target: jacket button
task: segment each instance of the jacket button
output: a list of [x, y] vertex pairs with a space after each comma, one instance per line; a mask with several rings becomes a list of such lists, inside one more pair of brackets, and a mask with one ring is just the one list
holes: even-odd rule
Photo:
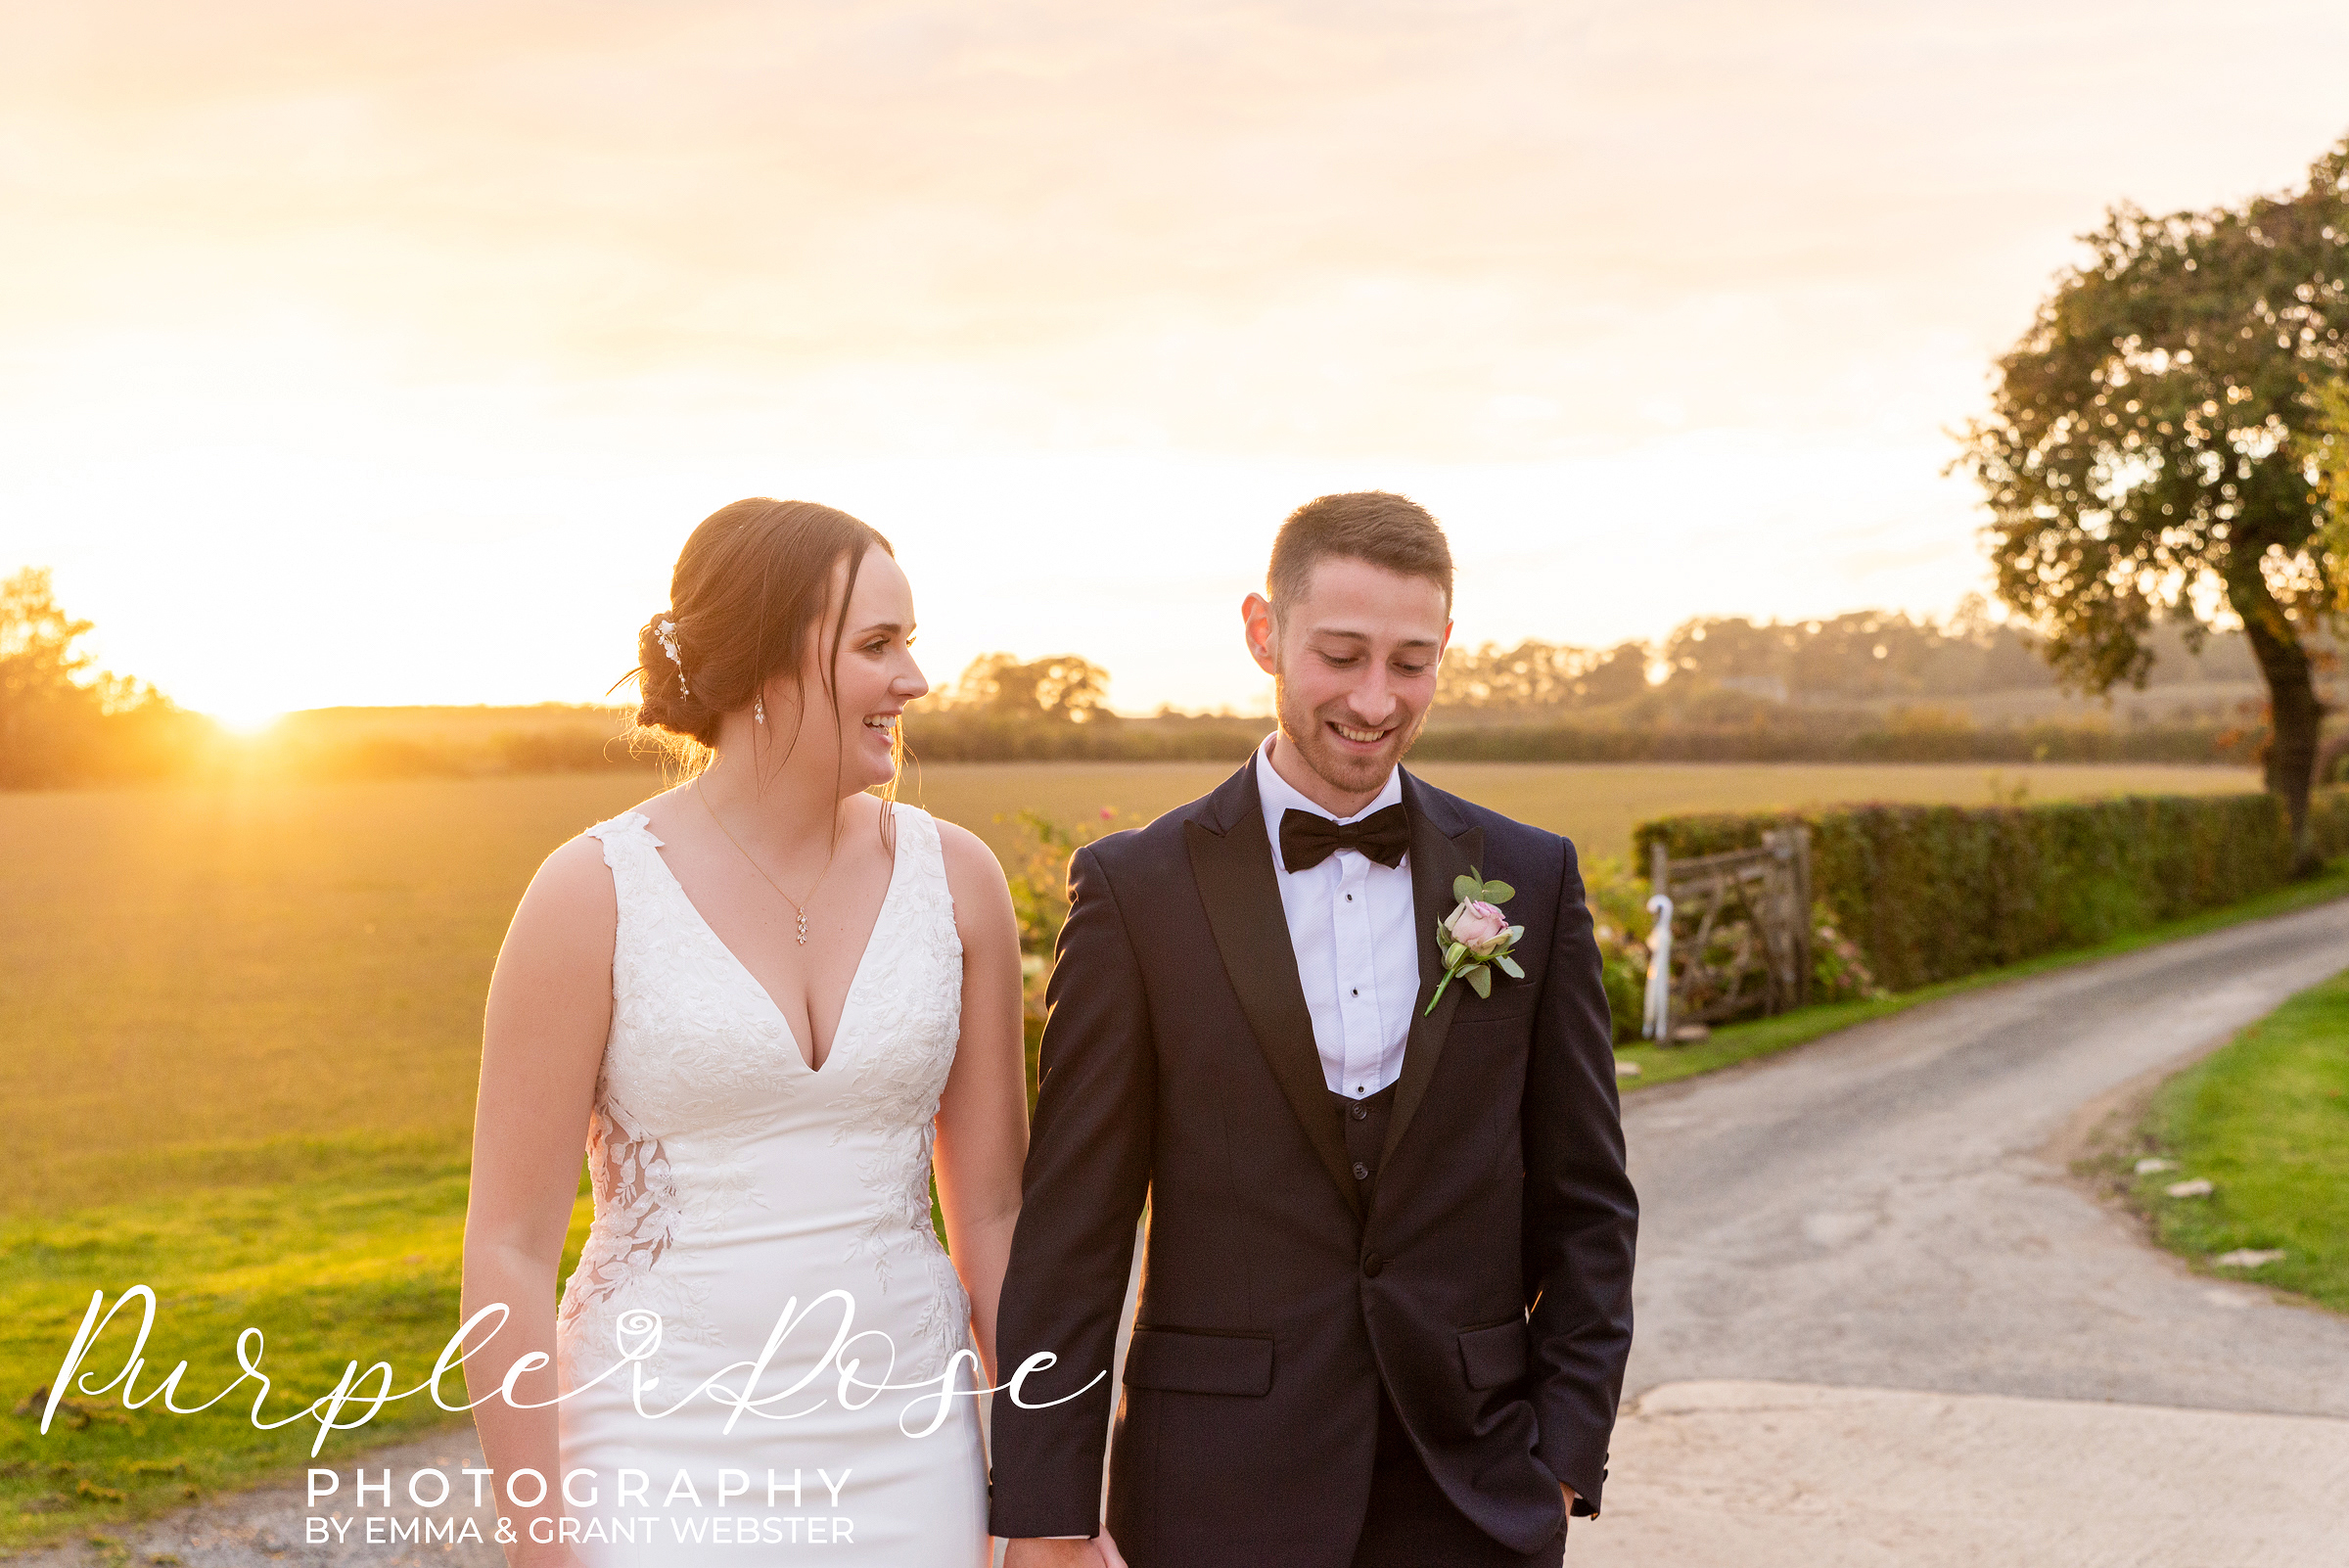
[[1352, 1107], [1351, 1114], [1353, 1119], [1359, 1121], [1367, 1120], [1367, 1109], [1359, 1102]]
[[1358, 1181], [1367, 1179], [1370, 1174], [1366, 1164], [1359, 1162], [1352, 1167], [1354, 1176]]
[[1383, 1269], [1384, 1260], [1374, 1253], [1365, 1257], [1362, 1264], [1363, 1274], [1370, 1277], [1377, 1277]]

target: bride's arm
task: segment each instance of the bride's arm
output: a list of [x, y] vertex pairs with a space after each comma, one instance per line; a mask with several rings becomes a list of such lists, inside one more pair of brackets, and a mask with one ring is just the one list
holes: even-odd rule
[[940, 1104], [935, 1168], [950, 1255], [972, 1303], [974, 1333], [990, 1383], [995, 1382], [995, 1314], [1020, 1203], [1027, 1135], [1020, 957], [1016, 920], [1003, 871], [988, 848], [965, 829], [940, 822], [944, 857], [964, 957], [960, 1040]]
[[[530, 1520], [561, 1515], [561, 1474], [554, 1368], [556, 1278], [576, 1192], [596, 1076], [610, 1025], [617, 897], [597, 840], [582, 838], [550, 854], [523, 898], [498, 957], [487, 999], [464, 1251], [462, 1312], [467, 1318], [489, 1303], [506, 1303], [510, 1313], [486, 1343], [477, 1329], [463, 1368], [486, 1460], [496, 1473], [499, 1513], [514, 1519], [519, 1540], [506, 1547], [509, 1563], [536, 1568], [572, 1561], [572, 1548], [530, 1542]], [[505, 1477], [527, 1467], [548, 1479], [541, 1501], [532, 1508], [507, 1501]], [[541, 1358], [516, 1379], [516, 1407], [496, 1396], [515, 1360], [530, 1355]]]

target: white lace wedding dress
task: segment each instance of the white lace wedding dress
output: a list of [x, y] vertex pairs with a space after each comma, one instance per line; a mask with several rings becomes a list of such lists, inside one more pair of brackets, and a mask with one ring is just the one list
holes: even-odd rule
[[[880, 914], [852, 981], [830, 1055], [812, 1070], [767, 993], [709, 927], [668, 869], [643, 815], [632, 811], [594, 827], [619, 895], [613, 1020], [596, 1089], [588, 1149], [596, 1215], [558, 1312], [558, 1361], [565, 1531], [588, 1565], [783, 1559], [933, 1568], [988, 1561], [983, 1456], [965, 1294], [931, 1226], [932, 1124], [958, 1038], [962, 957], [935, 820], [898, 806], [895, 864]], [[797, 1317], [755, 1378], [751, 1373], [792, 1302]], [[658, 1350], [641, 1354], [657, 1313]]]

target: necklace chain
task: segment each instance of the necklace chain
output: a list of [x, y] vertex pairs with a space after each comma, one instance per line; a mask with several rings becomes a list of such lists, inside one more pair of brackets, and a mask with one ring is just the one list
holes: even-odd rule
[[828, 873], [837, 852], [837, 832], [834, 836], [833, 848], [806, 900], [794, 899], [765, 870], [733, 836], [702, 791], [701, 780], [696, 778], [693, 790], [721, 833], [760, 876], [795, 909], [796, 917], [795, 939], [798, 945], [805, 946], [808, 940], [808, 920], [806, 903], [812, 900]]

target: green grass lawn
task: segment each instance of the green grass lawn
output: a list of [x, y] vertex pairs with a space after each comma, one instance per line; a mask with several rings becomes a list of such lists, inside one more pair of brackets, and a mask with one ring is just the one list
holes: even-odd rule
[[[388, 1406], [354, 1432], [332, 1434], [313, 1461], [318, 1420], [300, 1414], [358, 1362], [361, 1393], [376, 1388], [366, 1369], [389, 1361], [396, 1391], [424, 1383], [456, 1322], [467, 1176], [465, 1157], [441, 1140], [350, 1137], [184, 1153], [143, 1167], [155, 1180], [149, 1197], [0, 1223], [0, 1408], [11, 1411], [0, 1431], [0, 1550], [151, 1512], [459, 1421], [420, 1394]], [[154, 1289], [159, 1307], [130, 1409], [119, 1387], [94, 1398], [70, 1389], [45, 1436], [38, 1429], [49, 1387], [96, 1290], [114, 1300], [138, 1283]], [[236, 1339], [247, 1327], [262, 1330], [257, 1363], [271, 1381], [257, 1417], [280, 1428], [256, 1427], [253, 1380], [198, 1415], [173, 1414], [148, 1397], [182, 1360], [189, 1365], [171, 1399], [183, 1408], [203, 1404], [237, 1382]], [[121, 1371], [140, 1325], [137, 1303], [121, 1311], [83, 1360], [80, 1375], [102, 1386]], [[589, 1214], [583, 1201], [576, 1211], [565, 1268], [576, 1260]], [[468, 1399], [459, 1375], [442, 1385], [451, 1404]]]
[[[2132, 1202], [2147, 1216], [2158, 1240], [2202, 1270], [2292, 1291], [2338, 1312], [2349, 1312], [2349, 972], [2292, 998], [2220, 1050], [2162, 1085], [2123, 1157]], [[2241, 1250], [2283, 1253], [2281, 1258], [2253, 1268], [2218, 1267], [2215, 1258]], [[2196, 1177], [2213, 1183], [2208, 1197], [2169, 1198], [2164, 1188]], [[2142, 1158], [2167, 1158], [2176, 1168], [2138, 1176], [2134, 1164]]]

